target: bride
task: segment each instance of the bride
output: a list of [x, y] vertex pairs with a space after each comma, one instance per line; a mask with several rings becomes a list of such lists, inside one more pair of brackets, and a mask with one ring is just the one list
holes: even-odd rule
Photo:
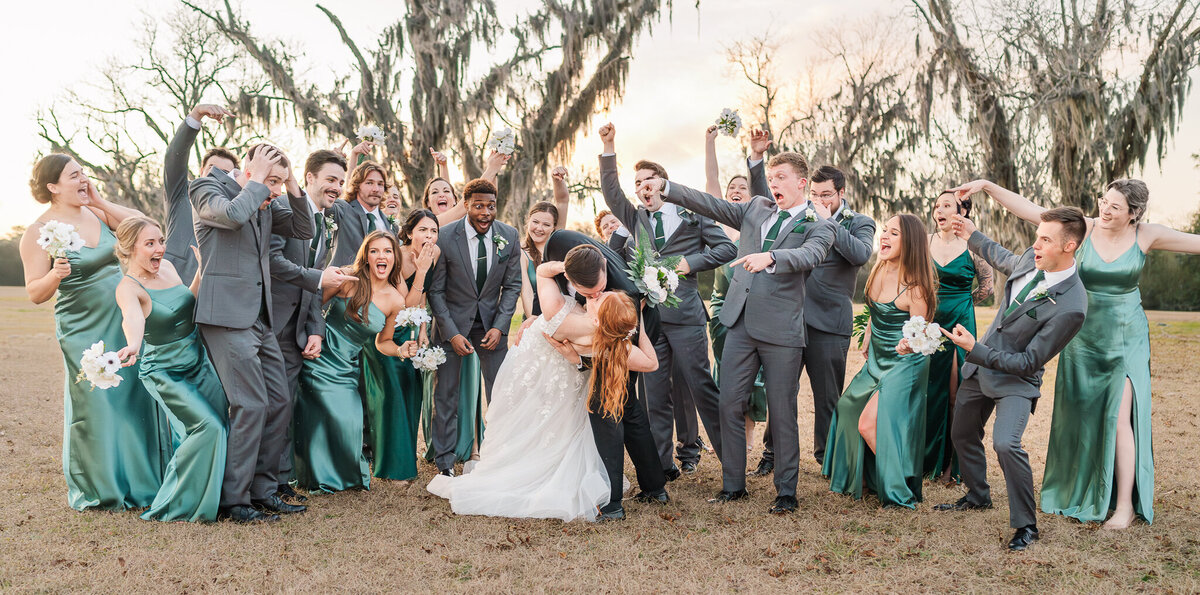
[[[436, 475], [427, 488], [433, 494], [448, 499], [455, 514], [519, 518], [596, 519], [598, 508], [608, 502], [610, 490], [606, 471], [594, 443], [587, 406], [590, 385], [607, 394], [616, 386], [623, 392], [629, 371], [647, 372], [658, 368], [654, 349], [643, 330], [637, 347], [629, 340], [639, 321], [633, 299], [621, 292], [605, 292], [596, 299], [588, 300], [586, 309], [562, 294], [553, 278], [563, 271], [563, 262], [546, 262], [536, 269], [538, 292], [543, 314], [524, 334], [525, 340], [510, 350], [497, 375], [486, 419], [487, 437], [480, 447], [480, 460], [471, 473], [456, 477]], [[586, 354], [596, 354], [596, 363], [590, 376], [581, 372]], [[606, 395], [597, 401], [607, 411], [608, 402], [621, 395]]]

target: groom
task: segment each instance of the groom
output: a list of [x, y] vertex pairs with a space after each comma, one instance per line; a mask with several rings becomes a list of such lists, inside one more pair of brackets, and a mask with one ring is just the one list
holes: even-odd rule
[[[622, 504], [624, 455], [623, 450], [627, 450], [634, 465], [640, 491], [634, 499], [643, 502], [667, 503], [670, 499], [665, 487], [666, 479], [650, 429], [646, 408], [636, 390], [638, 373], [630, 373], [624, 413], [619, 421], [603, 417], [600, 412], [589, 413], [595, 443], [609, 477], [611, 492], [609, 503], [601, 508], [599, 520], [618, 520], [626, 518]], [[556, 278], [562, 293], [573, 295], [581, 305], [607, 291], [623, 291], [637, 303], [643, 298], [624, 271], [625, 261], [609, 248], [578, 232], [559, 229], [550, 236], [544, 249], [543, 261], [564, 261], [565, 273]], [[653, 340], [659, 333], [658, 311], [653, 308], [643, 308], [641, 314], [647, 332]], [[522, 331], [531, 323], [532, 319], [522, 325]]]
[[967, 352], [955, 403], [951, 437], [959, 457], [961, 472], [969, 493], [956, 502], [937, 505], [935, 510], [954, 511], [992, 508], [989, 488], [986, 478], [986, 458], [982, 441], [986, 422], [994, 411], [993, 446], [1005, 478], [1009, 502], [1010, 525], [1017, 530], [1008, 545], [1010, 550], [1023, 550], [1040, 536], [1036, 525], [1032, 470], [1020, 440], [1039, 394], [1045, 363], [1059, 353], [1081, 328], [1087, 309], [1087, 295], [1076, 271], [1075, 253], [1085, 234], [1086, 224], [1082, 211], [1074, 207], [1061, 207], [1043, 211], [1033, 247], [1019, 257], [979, 232], [970, 220], [956, 214], [954, 225], [958, 236], [968, 240], [968, 248], [1008, 277], [1003, 298], [997, 305], [1003, 309], [979, 342], [961, 324], [945, 335]]

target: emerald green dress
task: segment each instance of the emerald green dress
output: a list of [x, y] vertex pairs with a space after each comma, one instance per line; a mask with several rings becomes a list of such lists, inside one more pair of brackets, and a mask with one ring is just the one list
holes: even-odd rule
[[227, 400], [216, 371], [209, 361], [193, 320], [195, 299], [187, 285], [178, 285], [167, 289], [145, 288], [151, 299], [151, 310], [145, 321], [144, 345], [141, 351], [139, 377], [148, 392], [182, 424], [184, 436], [167, 465], [162, 485], [149, 509], [140, 516], [147, 520], [176, 521], [216, 521], [225, 466], [228, 435]]
[[[366, 398], [368, 423], [370, 427], [370, 445], [374, 454], [373, 477], [396, 480], [409, 480], [417, 477], [416, 458], [417, 429], [424, 389], [423, 375], [409, 361], [381, 354], [370, 341], [363, 349], [362, 368]], [[417, 339], [418, 329], [407, 327], [395, 330], [394, 341], [398, 344]]]
[[102, 221], [98, 246], [67, 253], [72, 272], [60, 282], [55, 308], [55, 326], [65, 366], [64, 401], [63, 468], [68, 488], [68, 504], [76, 510], [140, 508], [151, 505], [160, 488], [166, 463], [172, 452], [172, 432], [166, 414], [138, 380], [138, 365], [122, 368], [120, 385], [110, 389], [92, 389], [87, 381], [76, 383], [83, 352], [102, 339], [106, 350], [116, 351], [125, 346], [121, 313], [115, 303], [115, 290], [123, 276], [114, 253], [115, 236]]
[[[926, 476], [936, 478], [949, 468], [952, 479], [960, 480], [957, 457], [950, 439], [950, 423], [952, 416], [950, 397], [950, 383], [952, 370], [961, 368], [965, 359], [965, 350], [947, 342], [944, 349], [929, 356], [929, 379], [927, 393], [926, 435], [923, 468]], [[969, 251], [965, 250], [944, 267], [934, 261], [939, 284], [934, 321], [948, 331], [960, 324], [974, 336], [977, 330], [972, 290], [976, 275], [975, 263]]]
[[[876, 493], [883, 504], [913, 509], [921, 500], [926, 412], [926, 390], [929, 368], [928, 357], [919, 354], [899, 355], [894, 348], [902, 338], [902, 326], [910, 318], [909, 313], [896, 307], [895, 302], [877, 303], [867, 299], [867, 305], [870, 312], [871, 332], [867, 362], [850, 383], [839, 399], [831, 421], [822, 473], [830, 478], [830, 490], [861, 498], [864, 484]], [[878, 410], [875, 453], [871, 453], [858, 431], [859, 418], [871, 397], [878, 392]]]
[[360, 374], [360, 356], [366, 343], [382, 330], [386, 317], [373, 303], [369, 304], [365, 322], [356, 322], [347, 316], [347, 299], [335, 296], [330, 302], [326, 317], [326, 334], [320, 358], [305, 361], [301, 373], [293, 423], [295, 473], [298, 485], [311, 491], [335, 492], [353, 488], [369, 489], [370, 469], [362, 448], [364, 414], [359, 390]]
[[[726, 334], [728, 329], [719, 320], [720, 313], [723, 306], [724, 296], [727, 292], [730, 284], [732, 273], [731, 267], [724, 265], [715, 270], [714, 287], [710, 297], [711, 316], [708, 324], [714, 358], [713, 373], [714, 380], [719, 385], [720, 363]], [[761, 367], [755, 380], [747, 414], [756, 422], [765, 422], [767, 417], [767, 408], [765, 386], [762, 377]]]
[[1146, 258], [1137, 242], [1113, 262], [1105, 262], [1095, 251], [1089, 236], [1077, 252], [1077, 269], [1088, 295], [1088, 313], [1081, 329], [1063, 351], [1058, 363], [1052, 419], [1041, 496], [1041, 508], [1045, 513], [1060, 514], [1085, 522], [1103, 521], [1116, 503], [1114, 470], [1118, 413], [1127, 377], [1132, 385], [1131, 420], [1136, 448], [1133, 499], [1135, 513], [1150, 524], [1153, 518], [1154, 476], [1151, 430], [1150, 350], [1148, 322], [1142, 307], [1138, 283]]

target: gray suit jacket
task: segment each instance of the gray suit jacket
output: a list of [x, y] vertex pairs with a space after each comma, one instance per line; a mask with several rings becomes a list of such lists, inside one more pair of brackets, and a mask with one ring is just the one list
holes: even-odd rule
[[[330, 265], [339, 267], [353, 264], [359, 249], [368, 232], [367, 214], [355, 200], [349, 201], [338, 199], [326, 212], [332, 212], [338, 226], [332, 259]], [[388, 230], [394, 235], [398, 235], [398, 230], [395, 225], [389, 225]]]
[[[302, 350], [307, 345], [308, 335], [325, 336], [325, 323], [322, 313], [322, 296], [318, 286], [325, 263], [331, 254], [330, 250], [320, 251], [314, 268], [307, 268], [311, 239], [305, 240], [272, 234], [270, 242], [270, 271], [273, 282], [271, 290], [272, 314], [272, 326], [277, 332], [284, 328], [293, 314], [297, 315], [295, 334], [292, 338]], [[325, 231], [318, 227], [314, 233], [320, 234]]]
[[477, 316], [486, 329], [499, 329], [506, 338], [521, 289], [521, 267], [519, 237], [516, 229], [498, 221], [492, 222], [493, 238], [502, 237], [508, 242], [504, 247], [495, 249], [488, 266], [487, 277], [481, 292], [477, 289], [475, 279], [475, 266], [468, 249], [466, 232], [467, 218], [462, 218], [440, 229], [438, 244], [441, 252], [434, 269], [428, 300], [436, 322], [435, 341], [448, 341], [456, 335], [468, 336]]
[[[663, 249], [659, 253], [663, 256], [681, 256], [687, 261], [691, 272], [681, 279], [675, 294], [682, 300], [676, 308], [658, 307], [661, 323], [680, 325], [705, 325], [708, 319], [708, 313], [698, 292], [698, 273], [715, 268], [733, 260], [737, 253], [737, 248], [720, 227], [709, 218], [680, 209], [681, 224], [665, 241]], [[654, 237], [654, 225], [649, 212], [644, 206], [636, 206], [630, 202], [620, 187], [615, 156], [600, 156], [601, 186], [606, 203], [612, 212], [631, 233], [630, 245], [634, 245], [643, 230], [650, 239]]]
[[[806, 283], [805, 296], [805, 316], [807, 325], [817, 330], [834, 335], [850, 336], [852, 332], [853, 308], [852, 300], [858, 271], [872, 256], [876, 222], [865, 214], [855, 213], [853, 217], [844, 220], [840, 215], [836, 220], [836, 233], [833, 245], [825, 260], [812, 271]], [[771, 196], [765, 177], [762, 161], [750, 167], [751, 190], [755, 195]], [[843, 200], [843, 214], [847, 207]]]
[[[743, 321], [750, 338], [769, 344], [801, 348], [807, 344], [804, 314], [805, 286], [810, 272], [826, 258], [835, 237], [835, 224], [828, 220], [805, 222], [793, 218], [780, 232], [770, 252], [776, 261], [774, 272], [751, 273], [740, 267], [735, 267], [720, 316], [721, 323], [732, 328], [745, 311], [750, 312]], [[675, 183], [670, 183], [665, 196], [667, 200], [740, 230], [738, 257], [761, 252], [763, 236], [761, 224], [778, 211], [775, 201], [764, 196], [756, 196], [746, 203], [733, 203]]]
[[175, 267], [184, 283], [189, 284], [197, 271], [197, 261], [190, 247], [197, 245], [193, 224], [193, 215], [192, 206], [188, 199], [188, 163], [190, 152], [199, 131], [188, 125], [185, 120], [180, 126], [171, 141], [164, 157], [164, 203], [166, 216], [164, 233], [166, 237], [165, 256]]
[[271, 191], [264, 185], [251, 181], [243, 188], [234, 180], [218, 170], [214, 170], [210, 175], [193, 181], [189, 190], [189, 196], [196, 214], [194, 228], [202, 258], [201, 279], [195, 311], [195, 322], [243, 330], [252, 326], [265, 306], [269, 323], [272, 318], [272, 306], [269, 299], [264, 303], [264, 295], [270, 295], [269, 246], [272, 233], [302, 239], [312, 238], [313, 231], [312, 220], [305, 216], [293, 216], [293, 212], [308, 213], [307, 200], [303, 195], [275, 198], [264, 211], [258, 208], [269, 196]]
[[1087, 294], [1077, 274], [1047, 289], [1047, 298], [1035, 299], [1031, 296], [1008, 316], [1003, 314], [1014, 292], [1013, 281], [1034, 269], [1034, 253], [1032, 247], [1020, 256], [1015, 255], [977, 230], [969, 239], [968, 248], [1008, 276], [1003, 299], [998, 305], [1000, 309], [992, 325], [967, 356], [961, 371], [963, 380], [976, 377], [984, 394], [993, 398], [1020, 396], [1032, 399], [1038, 399], [1045, 364], [1062, 350], [1080, 329], [1087, 311]]

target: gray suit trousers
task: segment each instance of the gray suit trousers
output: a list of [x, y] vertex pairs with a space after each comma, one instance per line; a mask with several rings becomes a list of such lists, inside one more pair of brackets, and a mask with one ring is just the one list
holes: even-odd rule
[[[301, 349], [295, 340], [298, 312], [293, 312], [292, 317], [284, 327], [276, 332], [276, 336], [285, 365], [285, 371], [289, 392], [289, 397], [286, 407], [286, 417], [291, 421], [298, 392], [299, 378], [304, 362]], [[278, 477], [280, 483], [286, 483], [293, 479], [293, 429], [290, 422], [284, 437], [284, 441], [280, 459]]]
[[290, 418], [288, 386], [284, 360], [277, 341], [268, 324], [261, 317], [248, 329], [236, 329], [199, 323], [200, 332], [227, 396], [229, 407], [229, 428], [227, 458], [221, 498], [222, 507], [251, 504], [251, 500], [264, 499], [275, 493], [278, 487], [278, 467]]
[[[459, 382], [462, 363], [462, 357], [455, 352], [451, 343], [447, 341], [442, 346], [446, 354], [446, 362], [437, 368], [437, 380], [434, 392], [433, 446], [435, 454], [435, 462], [439, 470], [453, 469], [455, 461], [455, 448], [458, 438], [458, 416]], [[498, 347], [494, 350], [485, 349], [479, 346], [487, 331], [476, 321], [467, 338], [474, 347], [476, 355], [479, 357], [486, 399], [489, 403], [496, 375], [508, 351], [508, 336], [502, 336]]]
[[[672, 438], [677, 419], [698, 413], [716, 453], [720, 453], [721, 444], [719, 394], [710, 369], [708, 357], [708, 338], [705, 325], [679, 325], [662, 323], [655, 347], [659, 364], [657, 371], [645, 374], [645, 392], [651, 430], [663, 469], [674, 468], [673, 455], [675, 442]], [[700, 456], [697, 448], [698, 428], [683, 426], [679, 432], [678, 441], [692, 448], [680, 449], [679, 457], [682, 462], [697, 462]]]
[[722, 372], [720, 376], [720, 423], [722, 428], [720, 457], [723, 471], [723, 491], [745, 490], [746, 451], [745, 418], [758, 369], [762, 367], [769, 414], [768, 427], [774, 439], [776, 463], [774, 481], [778, 496], [795, 496], [799, 463], [798, 413], [797, 396], [805, 349], [801, 347], [785, 347], [755, 340], [746, 332], [743, 316], [728, 330], [722, 358]]
[[[808, 372], [813, 399], [814, 417], [813, 437], [814, 443], [814, 455], [818, 463], [823, 463], [828, 432], [833, 412], [844, 388], [846, 371], [846, 363], [851, 337], [828, 333], [808, 326], [803, 368]], [[772, 439], [769, 427], [763, 438], [764, 447], [763, 460], [774, 462]]]
[[1009, 501], [1010, 526], [1017, 529], [1036, 523], [1036, 515], [1032, 473], [1027, 452], [1023, 450], [1021, 441], [1032, 407], [1032, 399], [1019, 396], [1006, 396], [994, 398], [981, 392], [977, 377], [973, 376], [964, 381], [957, 391], [951, 434], [951, 439], [958, 454], [963, 481], [969, 489], [967, 499], [976, 504], [991, 502], [990, 491], [986, 476], [986, 457], [983, 442], [985, 424], [994, 410], [993, 447], [1004, 475]]

